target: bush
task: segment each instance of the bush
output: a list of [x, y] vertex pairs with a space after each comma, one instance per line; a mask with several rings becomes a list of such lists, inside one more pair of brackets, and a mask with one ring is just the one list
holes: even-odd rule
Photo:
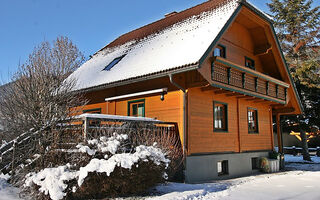
[[109, 197], [113, 197], [133, 195], [142, 194], [146, 192], [150, 188], [164, 181], [163, 174], [164, 166], [159, 166], [150, 161], [146, 162], [140, 161], [137, 165], [133, 166], [131, 170], [118, 167], [114, 170], [110, 176], [108, 176], [104, 173], [90, 172], [84, 182], [78, 190], [74, 193], [68, 193], [67, 199], [93, 199]]
[[260, 167], [261, 171], [265, 173], [269, 173], [270, 171], [270, 167], [268, 159], [264, 157], [260, 158]]
[[278, 152], [274, 151], [270, 152], [269, 153], [269, 158], [272, 159], [279, 159], [280, 154]]
[[103, 136], [98, 139], [88, 140], [87, 143], [77, 145], [78, 152], [52, 150], [46, 156], [45, 161], [39, 161], [39, 165], [55, 165], [51, 168], [44, 168], [35, 172], [29, 173], [26, 177], [24, 187], [31, 191], [31, 195], [35, 198], [40, 199], [46, 199], [50, 198], [54, 200], [65, 199], [86, 199], [112, 197], [134, 195], [143, 193], [149, 188], [165, 181], [167, 176], [166, 171], [170, 162], [162, 151], [155, 142], [152, 146], [138, 145], [132, 145], [132, 139], [125, 134], [118, 135], [115, 132], [112, 136], [108, 137]]

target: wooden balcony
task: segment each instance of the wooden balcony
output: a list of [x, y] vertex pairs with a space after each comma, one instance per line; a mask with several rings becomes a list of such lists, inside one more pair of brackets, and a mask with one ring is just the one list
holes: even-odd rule
[[284, 82], [262, 73], [256, 71], [246, 67], [235, 64], [227, 60], [220, 57], [213, 58], [211, 69], [211, 75], [213, 86], [236, 92], [247, 95], [283, 104], [286, 104], [287, 100], [287, 90], [290, 85]]

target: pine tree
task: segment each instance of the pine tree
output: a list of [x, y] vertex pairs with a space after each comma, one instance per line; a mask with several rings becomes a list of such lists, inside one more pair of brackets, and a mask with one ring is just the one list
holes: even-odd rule
[[[320, 109], [320, 57], [320, 8], [319, 6], [312, 8], [313, 0], [272, 0], [268, 4], [274, 20], [274, 25], [283, 51], [292, 76], [294, 80], [304, 108], [304, 114], [297, 117], [290, 117], [288, 118], [291, 123], [300, 123], [301, 134], [302, 132], [314, 130], [313, 127], [319, 127], [320, 125], [319, 113]], [[309, 155], [304, 155], [304, 159], [310, 160]]]

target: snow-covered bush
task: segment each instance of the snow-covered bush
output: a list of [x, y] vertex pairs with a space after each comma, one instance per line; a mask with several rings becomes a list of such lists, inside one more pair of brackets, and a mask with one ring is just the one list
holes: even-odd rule
[[[58, 162], [62, 163], [69, 161], [70, 162], [62, 165], [43, 169], [37, 172], [30, 172], [25, 178], [25, 182], [24, 187], [33, 189], [33, 196], [39, 199], [45, 199], [49, 197], [54, 200], [65, 199], [81, 199], [102, 198], [106, 197], [127, 195], [140, 193], [157, 184], [164, 181], [167, 176], [165, 171], [170, 162], [165, 153], [158, 147], [156, 143], [148, 146], [143, 144], [137, 145], [132, 145], [132, 138], [125, 134], [119, 134], [115, 133], [109, 137], [104, 136], [97, 139], [89, 140], [84, 144], [77, 144], [76, 150], [62, 152], [66, 154], [77, 155], [78, 159], [71, 159], [76, 156], [72, 156], [68, 160], [66, 155]], [[60, 154], [62, 151], [54, 151]], [[55, 159], [53, 155], [50, 159]]]

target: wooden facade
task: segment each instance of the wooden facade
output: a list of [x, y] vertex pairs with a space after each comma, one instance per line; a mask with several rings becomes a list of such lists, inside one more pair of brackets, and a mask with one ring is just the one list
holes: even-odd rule
[[[166, 122], [177, 122], [181, 141], [186, 158], [186, 168], [187, 180], [191, 182], [208, 178], [217, 178], [220, 174], [210, 175], [211, 171], [216, 169], [211, 162], [220, 163], [230, 158], [230, 163], [245, 162], [249, 163], [258, 156], [264, 156], [278, 146], [281, 151], [281, 142], [274, 144], [273, 131], [273, 118], [277, 119], [279, 133], [279, 115], [287, 115], [300, 114], [302, 110], [301, 105], [289, 73], [270, 20], [264, 16], [243, 0], [216, 38], [212, 38], [213, 42], [198, 62], [193, 69], [175, 73], [169, 71], [155, 77], [149, 77], [116, 84], [112, 86], [100, 87], [87, 90], [85, 95], [89, 100], [89, 104], [85, 106], [83, 112], [89, 112], [105, 114], [131, 116], [139, 116], [153, 118]], [[148, 27], [155, 27], [158, 22], [132, 32], [131, 34], [137, 34], [145, 29], [146, 32], [150, 31]], [[164, 88], [166, 92], [150, 93], [146, 95], [138, 95], [142, 92], [146, 92]], [[214, 1], [210, 1], [198, 7], [192, 8], [184, 12], [196, 12], [206, 4]], [[198, 163], [204, 163], [203, 174], [199, 171], [195, 172]], [[182, 17], [185, 13], [170, 16], [170, 23], [176, 17]], [[251, 169], [251, 164], [242, 168], [245, 175], [248, 171], [247, 167]], [[237, 176], [237, 169], [231, 169], [231, 176]], [[207, 155], [219, 155], [210, 157], [204, 157]], [[129, 32], [125, 37], [131, 37]], [[159, 22], [163, 25], [165, 20]]]

